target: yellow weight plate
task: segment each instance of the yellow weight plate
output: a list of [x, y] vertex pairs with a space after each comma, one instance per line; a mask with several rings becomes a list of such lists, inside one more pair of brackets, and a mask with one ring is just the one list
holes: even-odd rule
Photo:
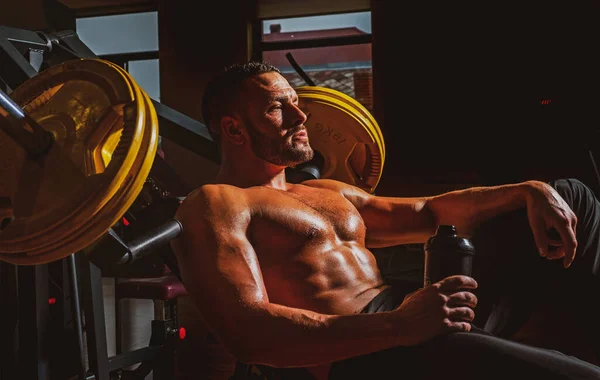
[[[379, 154], [372, 154], [366, 150], [364, 144], [357, 145], [357, 152], [353, 153], [350, 161], [343, 161], [347, 167], [357, 173], [361, 173], [362, 181], [357, 177], [349, 181], [348, 176], [344, 176], [343, 180], [356, 185], [370, 192], [374, 192], [374, 187], [370, 186], [373, 181], [373, 178], [377, 178], [375, 183], [378, 183], [383, 169], [383, 165], [385, 161], [385, 152], [381, 134], [377, 125], [373, 125], [368, 117], [362, 111], [355, 108], [353, 104], [349, 102], [344, 97], [347, 95], [341, 93], [333, 95], [330, 93], [339, 91], [328, 89], [327, 92], [318, 87], [314, 87], [306, 91], [300, 90], [301, 98], [311, 99], [322, 103], [328, 105], [334, 109], [342, 109], [344, 113], [349, 114], [371, 135], [375, 149], [371, 146], [371, 151], [378, 150]], [[344, 127], [356, 129], [361, 127], [355, 124], [348, 124]], [[370, 185], [360, 184], [357, 182], [365, 182], [366, 177], [370, 179], [366, 182]], [[365, 174], [368, 168], [369, 173]]]
[[372, 193], [379, 182], [382, 173], [384, 160], [381, 135], [375, 128], [368, 117], [356, 109], [354, 105], [346, 101], [340, 96], [333, 96], [314, 87], [302, 87], [295, 90], [298, 94], [301, 108], [310, 116], [306, 123], [311, 146], [323, 156], [325, 163], [320, 177], [333, 179], [352, 184]]
[[315, 100], [318, 100], [335, 108], [340, 108], [353, 115], [374, 138], [381, 152], [382, 158], [385, 159], [385, 154], [384, 145], [382, 142], [382, 136], [378, 128], [371, 123], [369, 118], [351, 104], [342, 99], [320, 92], [313, 92], [304, 96], [309, 97]]
[[382, 156], [385, 161], [385, 146], [382, 132], [377, 122], [374, 117], [366, 107], [365, 107], [359, 102], [350, 96], [337, 90], [318, 86], [303, 86], [296, 88], [296, 91], [309, 94], [311, 93], [321, 95], [326, 97], [329, 96], [332, 102], [338, 105], [341, 105], [351, 110], [350, 112], [357, 113], [362, 115], [370, 121], [366, 123], [366, 127], [375, 132], [379, 137], [378, 143], [382, 151]]
[[6, 180], [0, 183], [0, 198], [8, 199], [15, 218], [0, 231], [0, 260], [23, 265], [45, 263], [59, 259], [82, 249], [105, 233], [122, 215], [138, 195], [152, 164], [158, 139], [158, 125], [154, 109], [147, 97], [126, 72], [109, 62], [96, 59], [80, 59], [66, 62], [45, 70], [13, 91], [10, 96], [45, 129], [53, 133], [55, 142], [49, 153], [40, 161], [31, 161], [20, 148], [6, 136], [0, 132], [0, 156]]

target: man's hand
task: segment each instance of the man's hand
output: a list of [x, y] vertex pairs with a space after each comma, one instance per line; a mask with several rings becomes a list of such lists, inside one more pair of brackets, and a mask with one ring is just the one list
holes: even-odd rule
[[394, 312], [400, 317], [403, 324], [401, 330], [406, 332], [404, 336], [409, 346], [425, 342], [439, 335], [452, 332], [467, 332], [471, 330], [471, 323], [475, 316], [474, 309], [477, 304], [477, 297], [467, 289], [477, 289], [477, 282], [469, 276], [457, 275], [445, 278], [438, 282], [414, 292], [406, 296], [403, 303]]
[[566, 268], [571, 265], [575, 257], [577, 245], [576, 234], [577, 217], [562, 197], [550, 186], [542, 182], [534, 181], [529, 181], [530, 189], [527, 199], [527, 211], [529, 221], [537, 247], [541, 256], [551, 260], [563, 258], [563, 266]]

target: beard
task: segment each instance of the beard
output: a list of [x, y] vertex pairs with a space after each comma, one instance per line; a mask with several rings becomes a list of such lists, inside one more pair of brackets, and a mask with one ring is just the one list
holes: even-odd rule
[[293, 134], [298, 132], [301, 128], [295, 128], [288, 131], [285, 136], [278, 139], [273, 139], [258, 131], [252, 123], [246, 122], [247, 128], [251, 141], [251, 146], [254, 153], [257, 157], [275, 165], [291, 167], [311, 160], [314, 156], [314, 152], [308, 141], [295, 142], [290, 138]]

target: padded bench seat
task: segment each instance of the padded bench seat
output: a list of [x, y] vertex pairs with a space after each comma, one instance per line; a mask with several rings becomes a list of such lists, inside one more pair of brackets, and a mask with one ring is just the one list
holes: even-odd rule
[[133, 278], [119, 279], [115, 286], [115, 295], [117, 299], [131, 298], [132, 299], [144, 299], [168, 301], [178, 297], [187, 295], [187, 291], [175, 274], [168, 274], [164, 276], [153, 278]]

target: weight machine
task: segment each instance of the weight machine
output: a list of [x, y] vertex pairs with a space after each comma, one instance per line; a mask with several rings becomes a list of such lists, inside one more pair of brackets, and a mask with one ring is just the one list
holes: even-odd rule
[[[156, 380], [167, 378], [173, 374], [173, 349], [186, 332], [178, 326], [173, 299], [186, 291], [174, 285], [173, 278], [181, 280], [176, 260], [167, 243], [181, 233], [183, 226], [173, 217], [180, 202], [190, 191], [157, 152], [159, 123], [161, 135], [219, 164], [218, 152], [205, 125], [148, 97], [123, 68], [99, 58], [71, 31], [49, 34], [0, 26], [0, 147], [5, 146], [0, 153], [0, 265], [1, 297], [19, 312], [3, 316], [1, 337], [11, 353], [0, 366], [0, 380], [25, 379], [39, 380], [70, 379], [84, 380], [143, 379], [153, 369]], [[380, 179], [385, 158], [383, 135], [372, 115], [355, 100], [335, 90], [310, 85], [296, 88], [303, 110], [310, 118], [306, 125], [316, 155], [312, 161], [287, 171], [288, 181], [296, 183], [308, 178], [333, 178], [351, 184], [373, 193]], [[156, 307], [149, 347], [122, 354], [118, 343], [116, 356], [108, 358], [101, 277], [128, 277], [149, 272], [164, 282], [159, 285], [176, 290], [158, 293], [154, 290], [133, 297], [153, 299]], [[118, 284], [118, 298], [131, 297], [134, 280]], [[64, 350], [53, 350], [52, 342], [61, 340]], [[141, 362], [135, 370], [126, 369]]]
[[[0, 261], [0, 290], [3, 300], [8, 307], [4, 313], [0, 338], [6, 353], [0, 366], [0, 379], [104, 379], [121, 378], [142, 379], [154, 368], [155, 379], [172, 377], [173, 362], [171, 353], [184, 332], [177, 324], [176, 310], [168, 300], [157, 300], [166, 303], [164, 318], [153, 320], [151, 340], [149, 346], [127, 353], [120, 353], [118, 342], [117, 356], [107, 357], [102, 281], [103, 276], [122, 276], [146, 273], [151, 267], [158, 276], [165, 265], [171, 270], [172, 276], [179, 276], [173, 255], [155, 253], [181, 231], [181, 225], [171, 219], [161, 227], [156, 221], [157, 217], [165, 217], [165, 213], [173, 215], [180, 198], [171, 194], [184, 194], [188, 189], [161, 157], [156, 154], [152, 168], [140, 191], [143, 195], [109, 231], [92, 252], [77, 251], [59, 260], [23, 258], [23, 263], [36, 265], [11, 265], [12, 257], [3, 257]], [[51, 142], [47, 133], [9, 97], [19, 87], [45, 70], [71, 60], [97, 57], [71, 30], [52, 34], [0, 26], [0, 107], [5, 112], [0, 118], [4, 132], [15, 138], [32, 157], [46, 153]], [[178, 142], [183, 146], [218, 162], [217, 152], [204, 125], [152, 99], [161, 128], [162, 135]], [[15, 219], [13, 204], [0, 183], [0, 218], [3, 231]], [[15, 128], [22, 120], [34, 128], [34, 139]], [[128, 371], [124, 369], [138, 363], [143, 363], [136, 370]], [[123, 241], [123, 236], [130, 236], [130, 242]], [[138, 231], [149, 228], [145, 234]]]

